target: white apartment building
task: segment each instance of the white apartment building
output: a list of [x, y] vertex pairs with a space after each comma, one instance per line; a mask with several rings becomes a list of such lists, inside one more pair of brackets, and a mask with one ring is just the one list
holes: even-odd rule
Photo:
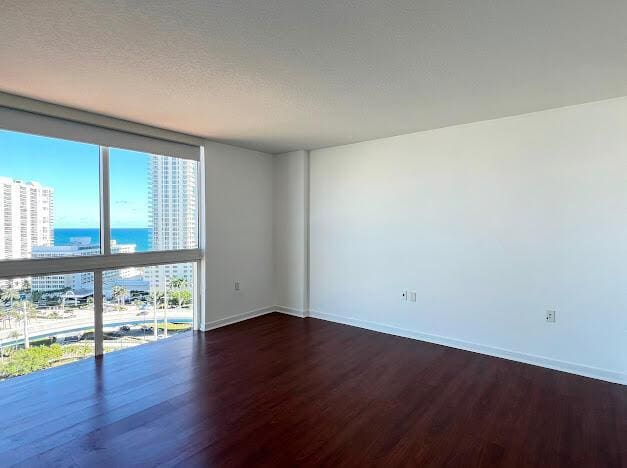
[[37, 182], [26, 182], [0, 176], [0, 260], [11, 259], [30, 258], [33, 246], [52, 246], [54, 241], [53, 227], [54, 217], [54, 190]]
[[[31, 289], [39, 291], [54, 291], [69, 288], [77, 294], [93, 294], [93, 273], [74, 273], [33, 277]], [[70, 245], [58, 246], [34, 247], [32, 253], [32, 258], [45, 258], [98, 255], [100, 251], [99, 244], [91, 244], [91, 237], [71, 237]], [[122, 285], [127, 280], [132, 280], [134, 284], [141, 280], [142, 268], [127, 268], [127, 269], [107, 271], [103, 272], [104, 287], [105, 292], [115, 285]], [[115, 240], [111, 240], [111, 253], [135, 253], [136, 244], [118, 244]]]
[[[0, 175], [0, 260], [30, 258], [32, 246], [49, 246], [53, 244], [54, 238], [53, 228], [54, 214], [54, 190], [37, 182], [25, 182]], [[5, 288], [13, 284], [19, 284], [22, 280], [18, 278], [13, 281], [7, 280], [0, 280], [0, 288]]]
[[[198, 246], [197, 225], [197, 202], [196, 195], [197, 173], [197, 166], [195, 162], [177, 158], [156, 155], [151, 158], [149, 177], [149, 221], [152, 232], [151, 243], [151, 250], [169, 250], [193, 248]], [[192, 265], [185, 264], [181, 265], [168, 265], [145, 268], [145, 274], [150, 286], [161, 290], [171, 278], [182, 277], [191, 285], [193, 270]]]

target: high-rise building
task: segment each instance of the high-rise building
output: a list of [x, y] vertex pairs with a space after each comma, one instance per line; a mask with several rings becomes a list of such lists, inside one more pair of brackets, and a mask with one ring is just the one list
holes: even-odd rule
[[[196, 200], [197, 166], [195, 162], [177, 158], [156, 155], [151, 158], [149, 174], [149, 219], [151, 230], [151, 251], [197, 248], [198, 243], [197, 236], [197, 205]], [[185, 279], [191, 285], [193, 271], [191, 265], [186, 264], [180, 265], [168, 265], [146, 268], [146, 276], [152, 288], [163, 289], [168, 280], [178, 277]]]
[[0, 177], [0, 260], [11, 259], [30, 258], [33, 246], [52, 246], [54, 241], [53, 227], [54, 217], [54, 208], [53, 189], [42, 185], [37, 182], [26, 182], [5, 177]]

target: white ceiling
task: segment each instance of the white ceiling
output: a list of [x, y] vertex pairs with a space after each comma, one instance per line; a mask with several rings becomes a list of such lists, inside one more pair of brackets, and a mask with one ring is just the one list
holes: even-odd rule
[[0, 0], [0, 90], [41, 99], [269, 152], [317, 148], [619, 96], [627, 95], [627, 2], [602, 0], [249, 0], [126, 0]]

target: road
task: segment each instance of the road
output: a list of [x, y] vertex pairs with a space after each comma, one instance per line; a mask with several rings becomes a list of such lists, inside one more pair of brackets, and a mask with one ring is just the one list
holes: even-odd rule
[[[72, 310], [74, 317], [52, 319], [36, 318], [30, 320], [28, 326], [30, 340], [40, 337], [73, 332], [94, 327], [94, 314], [93, 307], [89, 308]], [[120, 326], [124, 324], [152, 323], [154, 319], [152, 310], [141, 311], [136, 305], [125, 306], [125, 310], [113, 310], [109, 308], [105, 310], [103, 319], [105, 328], [109, 326]], [[13, 319], [11, 323], [11, 328], [0, 329], [0, 343], [7, 344], [16, 340], [21, 341], [23, 337], [23, 324]], [[171, 308], [167, 310], [168, 321], [191, 321], [193, 312], [191, 308]], [[164, 310], [160, 308], [157, 312], [157, 321], [164, 321]], [[145, 312], [146, 316], [139, 313]]]

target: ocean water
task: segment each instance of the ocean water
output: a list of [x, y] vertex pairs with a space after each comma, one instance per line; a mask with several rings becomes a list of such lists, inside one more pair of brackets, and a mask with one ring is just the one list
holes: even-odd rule
[[[137, 252], [150, 251], [150, 242], [151, 232], [150, 228], [111, 228], [111, 238], [121, 244], [135, 244]], [[95, 244], [99, 243], [99, 228], [54, 228], [54, 245], [70, 245], [70, 239], [73, 237], [91, 237], [91, 242]]]

